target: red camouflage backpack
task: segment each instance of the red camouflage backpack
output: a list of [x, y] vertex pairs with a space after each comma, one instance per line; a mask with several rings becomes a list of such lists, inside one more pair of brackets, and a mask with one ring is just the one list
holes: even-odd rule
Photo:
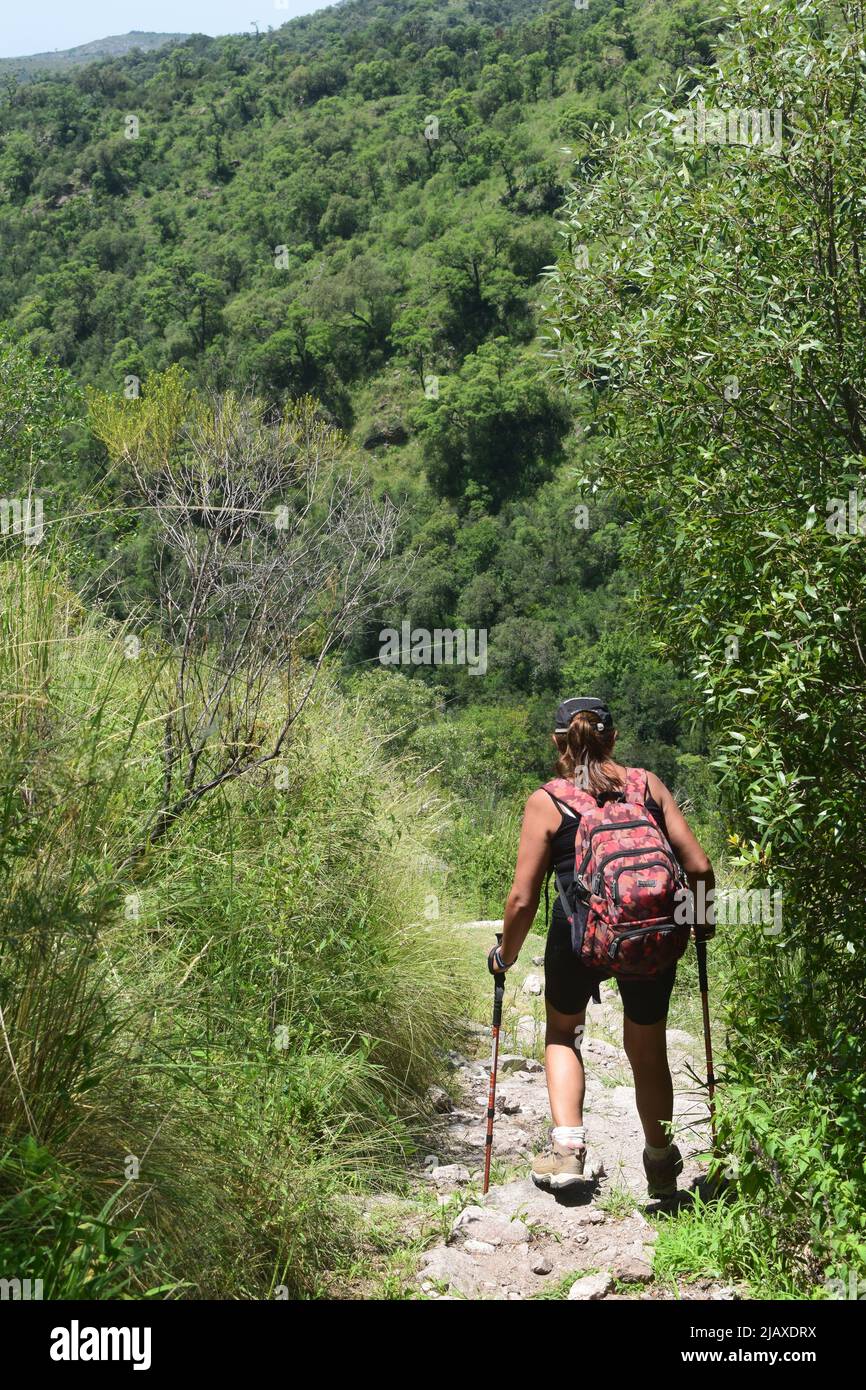
[[575, 878], [569, 895], [556, 875], [557, 888], [570, 925], [573, 949], [585, 966], [628, 976], [651, 977], [668, 968], [682, 956], [688, 944], [689, 924], [675, 921], [677, 894], [685, 885], [683, 873], [667, 839], [646, 808], [648, 777], [643, 769], [627, 768], [624, 790], [602, 800], [563, 777], [547, 783], [544, 788], [581, 815], [575, 842]]

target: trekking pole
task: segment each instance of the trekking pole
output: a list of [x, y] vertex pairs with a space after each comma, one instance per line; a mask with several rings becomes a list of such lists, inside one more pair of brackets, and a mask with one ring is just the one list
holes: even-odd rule
[[713, 1153], [717, 1148], [714, 1093], [715, 1084], [708, 998], [707, 945], [706, 940], [700, 940], [696, 937], [695, 942], [698, 966], [699, 986], [701, 995], [707, 1074], [707, 1086]]
[[[492, 1024], [492, 1051], [488, 1098], [483, 1187], [482, 1191], [484, 1195], [488, 1193], [491, 1161], [495, 1112], [496, 1079], [498, 1062], [499, 1040], [505, 985], [505, 973], [494, 974], [494, 1000]], [[497, 943], [501, 945], [502, 935], [497, 933]]]

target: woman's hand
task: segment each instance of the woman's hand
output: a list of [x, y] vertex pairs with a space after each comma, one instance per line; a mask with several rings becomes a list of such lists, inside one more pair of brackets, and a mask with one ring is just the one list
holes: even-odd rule
[[492, 975], [503, 974], [515, 964], [516, 960], [506, 963], [502, 956], [500, 944], [496, 944], [489, 952], [487, 956], [487, 968]]

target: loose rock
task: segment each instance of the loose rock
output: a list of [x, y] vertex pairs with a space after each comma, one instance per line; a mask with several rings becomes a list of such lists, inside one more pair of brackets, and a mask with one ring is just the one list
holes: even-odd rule
[[451, 1113], [454, 1109], [454, 1104], [452, 1099], [443, 1088], [436, 1086], [430, 1086], [427, 1092], [428, 1099], [434, 1110], [439, 1113]]
[[430, 1281], [434, 1284], [443, 1283], [466, 1295], [471, 1295], [476, 1291], [478, 1281], [476, 1267], [471, 1256], [461, 1250], [447, 1247], [438, 1247], [422, 1255], [419, 1275], [423, 1275], [423, 1281]]
[[527, 994], [535, 996], [540, 996], [543, 991], [543, 983], [540, 977], [536, 973], [532, 973], [526, 976], [522, 986], [522, 991]]
[[501, 1056], [498, 1061], [498, 1071], [504, 1075], [513, 1074], [523, 1070], [528, 1070], [531, 1060], [521, 1055], [508, 1053]]
[[606, 1218], [604, 1212], [592, 1207], [587, 1207], [580, 1210], [576, 1211], [574, 1217], [575, 1221], [581, 1224], [599, 1225], [604, 1224]]
[[650, 1283], [653, 1278], [653, 1272], [651, 1266], [645, 1261], [634, 1256], [624, 1255], [615, 1260], [612, 1267], [612, 1273], [614, 1278], [623, 1282], [632, 1283]]
[[458, 1163], [433, 1167], [429, 1175], [436, 1185], [440, 1187], [445, 1186], [462, 1185], [469, 1182], [470, 1178], [468, 1169]]
[[596, 1274], [588, 1275], [578, 1280], [572, 1285], [567, 1297], [569, 1301], [593, 1301], [602, 1299], [613, 1289], [613, 1281], [609, 1271], [603, 1271]]
[[519, 1218], [511, 1221], [504, 1217], [476, 1206], [468, 1206], [460, 1213], [452, 1228], [452, 1239], [466, 1238], [468, 1240], [485, 1242], [494, 1247], [502, 1245], [519, 1245], [529, 1241], [530, 1235], [528, 1227]]

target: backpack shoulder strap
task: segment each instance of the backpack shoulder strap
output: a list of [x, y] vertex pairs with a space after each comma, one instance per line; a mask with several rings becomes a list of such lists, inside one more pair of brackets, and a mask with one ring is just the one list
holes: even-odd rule
[[542, 788], [558, 806], [563, 806], [568, 810], [582, 815], [589, 811], [597, 808], [596, 800], [589, 792], [577, 787], [566, 779], [562, 778], [557, 778], [545, 784]]
[[645, 806], [648, 794], [648, 779], [647, 772], [643, 769], [630, 767], [626, 769], [625, 796], [626, 801], [630, 803]]
[[556, 795], [546, 786], [540, 788], [545, 791], [553, 803], [563, 815], [572, 820], [579, 819], [580, 814], [577, 809]]

